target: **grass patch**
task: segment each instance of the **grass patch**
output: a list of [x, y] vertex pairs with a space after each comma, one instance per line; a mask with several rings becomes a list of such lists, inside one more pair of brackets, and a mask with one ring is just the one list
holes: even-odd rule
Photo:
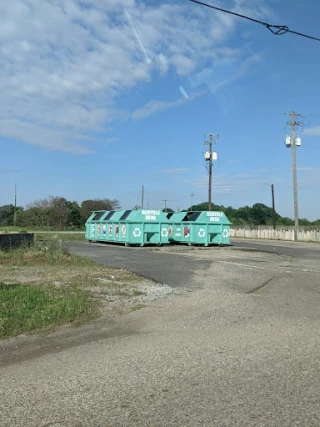
[[74, 288], [56, 288], [52, 286], [41, 287], [33, 285], [29, 285], [15, 284], [11, 285], [0, 283], [0, 337], [3, 338], [37, 330], [47, 332], [54, 329], [54, 327], [67, 323], [77, 325], [97, 317], [99, 311], [97, 302], [89, 300], [86, 295], [82, 290]]
[[105, 317], [112, 317], [132, 310], [133, 306], [139, 303], [139, 298], [142, 294], [138, 287], [142, 279], [129, 271], [110, 268], [96, 263], [90, 259], [70, 254], [66, 244], [60, 242], [53, 234], [45, 241], [30, 247], [26, 246], [0, 252], [0, 338], [5, 338], [23, 333], [51, 331], [56, 327], [65, 324], [79, 325], [102, 314]]
[[49, 241], [53, 239], [54, 237], [56, 240], [67, 241], [85, 241], [85, 231], [81, 232], [59, 232], [53, 233], [39, 232], [35, 232], [35, 241]]
[[26, 245], [7, 251], [0, 251], [0, 265], [2, 264], [16, 266], [24, 266], [57, 265], [61, 266], [72, 265], [84, 265], [93, 264], [93, 262], [88, 258], [76, 256], [69, 254], [67, 247], [62, 244], [58, 239], [51, 236], [51, 238], [39, 244], [30, 246]]
[[27, 230], [23, 227], [5, 226], [1, 226], [0, 229], [0, 233], [8, 233], [12, 232], [19, 233], [27, 233]]

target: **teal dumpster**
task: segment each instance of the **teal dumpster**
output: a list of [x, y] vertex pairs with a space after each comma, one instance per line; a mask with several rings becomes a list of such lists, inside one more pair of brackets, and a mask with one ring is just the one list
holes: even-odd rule
[[119, 222], [120, 218], [125, 214], [126, 210], [121, 210], [117, 211], [109, 211], [108, 214], [101, 218], [101, 223], [102, 237], [100, 241], [113, 242], [118, 242], [122, 240], [123, 230], [121, 230], [121, 226]]
[[230, 241], [229, 237], [230, 233], [230, 222], [223, 212], [213, 211], [189, 212], [182, 212], [173, 214], [170, 219], [169, 234], [169, 241], [172, 243], [184, 243], [190, 245], [200, 245], [204, 246], [215, 245], [229, 245]]
[[127, 245], [138, 245], [143, 246], [146, 244], [160, 245], [169, 243], [169, 218], [172, 213], [166, 213], [159, 210], [121, 210], [119, 211], [105, 211], [100, 215], [93, 215], [99, 212], [93, 213], [87, 222], [87, 227], [86, 238], [89, 240], [119, 243]]
[[155, 245], [168, 244], [169, 242], [169, 223], [168, 214], [158, 210], [126, 210], [119, 218], [115, 225], [118, 229], [118, 238], [115, 240], [126, 245], [138, 245], [143, 246], [147, 244]]
[[109, 212], [104, 210], [100, 210], [98, 211], [93, 211], [91, 215], [86, 222], [86, 232], [85, 236], [88, 241], [99, 241], [101, 236], [101, 218], [103, 218]]

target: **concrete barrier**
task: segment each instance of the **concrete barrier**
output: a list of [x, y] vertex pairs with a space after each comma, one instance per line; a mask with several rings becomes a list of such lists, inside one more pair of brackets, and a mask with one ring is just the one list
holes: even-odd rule
[[[292, 241], [294, 241], [294, 227], [290, 226], [284, 227], [278, 226], [275, 230], [270, 226], [244, 227], [234, 226], [230, 226], [230, 238], [240, 238], [263, 239]], [[299, 227], [298, 236], [298, 241], [305, 242], [320, 242], [320, 227]]]
[[34, 234], [32, 233], [2, 233], [4, 234], [0, 234], [0, 250], [8, 250], [12, 248], [15, 248], [20, 247], [24, 245], [30, 246], [30, 245], [34, 244]]

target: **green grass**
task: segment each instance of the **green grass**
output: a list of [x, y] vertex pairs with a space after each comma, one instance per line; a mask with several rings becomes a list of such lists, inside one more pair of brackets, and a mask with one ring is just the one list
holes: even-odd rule
[[90, 259], [71, 254], [67, 251], [67, 244], [62, 244], [55, 235], [51, 234], [46, 241], [40, 242], [32, 246], [27, 245], [5, 251], [0, 251], [0, 339], [25, 333], [51, 332], [58, 326], [69, 324], [77, 326], [101, 315], [113, 316], [124, 312], [124, 306], [130, 300], [142, 294], [138, 289], [140, 278], [129, 271], [113, 269], [96, 263]]
[[65, 232], [47, 233], [42, 231], [40, 232], [35, 232], [35, 241], [46, 241], [52, 239], [53, 237], [57, 240], [66, 241], [85, 241], [85, 231], [81, 232], [69, 233], [71, 232]]
[[67, 323], [77, 325], [97, 317], [99, 310], [97, 301], [90, 301], [82, 290], [75, 288], [58, 288], [51, 286], [41, 287], [32, 285], [12, 284], [11, 285], [0, 283], [0, 337], [3, 338], [31, 332], [35, 330], [47, 332], [54, 329], [54, 327]]
[[1, 226], [0, 229], [0, 233], [8, 233], [13, 232], [24, 233], [28, 231], [23, 227], [4, 226]]
[[26, 245], [18, 248], [7, 251], [0, 251], [0, 264], [19, 266], [34, 265], [34, 266], [47, 265], [53, 265], [62, 266], [71, 265], [75, 266], [93, 264], [93, 261], [88, 258], [71, 255], [56, 238], [51, 236], [48, 240], [38, 245], [30, 246], [30, 247]]

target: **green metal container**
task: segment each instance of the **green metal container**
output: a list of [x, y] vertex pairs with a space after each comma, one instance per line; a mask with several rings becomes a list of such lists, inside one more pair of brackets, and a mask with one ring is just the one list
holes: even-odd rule
[[96, 241], [100, 240], [101, 234], [101, 219], [109, 212], [104, 210], [100, 210], [98, 211], [93, 211], [91, 215], [86, 222], [86, 232], [85, 236], [88, 241]]
[[172, 243], [184, 243], [190, 245], [200, 245], [204, 246], [215, 245], [230, 245], [230, 222], [223, 212], [213, 211], [204, 211], [200, 212], [182, 212], [173, 214], [170, 220], [171, 224], [169, 228], [169, 241]]
[[[159, 210], [122, 210], [120, 211], [104, 211], [104, 214], [95, 216], [93, 213], [87, 222], [87, 231], [86, 236], [87, 240], [102, 241], [120, 243], [127, 245], [138, 245], [143, 246], [146, 244], [160, 245], [169, 243], [169, 218], [171, 214], [165, 213]], [[100, 219], [96, 220], [97, 216]]]

